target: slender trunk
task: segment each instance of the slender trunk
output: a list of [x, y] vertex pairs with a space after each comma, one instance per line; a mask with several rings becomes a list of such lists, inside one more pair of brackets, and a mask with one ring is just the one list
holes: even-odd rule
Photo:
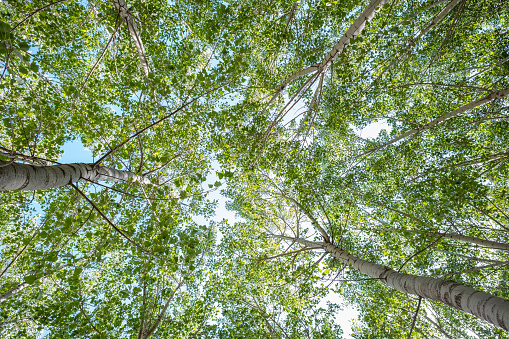
[[430, 236], [440, 236], [440, 237], [459, 241], [468, 242], [473, 244], [477, 244], [487, 248], [509, 251], [509, 244], [492, 241], [463, 235], [459, 234], [451, 233], [443, 233], [439, 232], [435, 233], [431, 232], [423, 232], [415, 230], [408, 230], [408, 232], [419, 233], [423, 233]]
[[284, 89], [289, 83], [298, 78], [318, 70], [322, 71], [330, 66], [334, 59], [336, 59], [344, 50], [350, 42], [350, 40], [358, 36], [362, 32], [366, 25], [385, 4], [388, 0], [372, 0], [368, 6], [359, 16], [330, 51], [321, 63], [309, 67], [293, 74], [280, 86], [280, 90]]
[[142, 336], [144, 339], [148, 339], [155, 331], [159, 325], [163, 318], [170, 304], [177, 292], [183, 284], [185, 280], [183, 278], [173, 291], [171, 295], [167, 301], [165, 305], [159, 314], [156, 320], [152, 326], [148, 329], [146, 331]]
[[17, 190], [38, 190], [54, 188], [84, 180], [96, 182], [99, 181], [127, 181], [130, 179], [146, 184], [151, 183], [148, 179], [128, 171], [123, 171], [101, 166], [95, 167], [91, 164], [78, 163], [70, 164], [47, 166], [38, 166], [0, 161], [0, 190], [8, 191]]
[[9, 325], [24, 322], [31, 321], [34, 319], [32, 318], [23, 318], [21, 319], [11, 320], [3, 322], [0, 323], [0, 327], [8, 326]]
[[475, 257], [464, 255], [458, 253], [440, 250], [435, 250], [437, 251], [446, 254], [454, 256], [456, 256], [475, 261], [482, 262], [499, 265], [505, 264], [507, 262], [497, 260], [487, 259], [486, 259]]
[[398, 141], [407, 137], [421, 132], [432, 128], [454, 117], [472, 109], [492, 101], [509, 95], [509, 88], [507, 88], [502, 90], [496, 91], [482, 98], [464, 105], [453, 111], [443, 115], [424, 125], [418, 128], [413, 129], [404, 133], [397, 137], [379, 146], [368, 151], [361, 155], [362, 156], [370, 154], [378, 150], [397, 142]]
[[416, 295], [420, 297], [438, 301], [462, 311], [473, 315], [492, 324], [505, 330], [509, 330], [509, 300], [498, 297], [452, 281], [445, 281], [440, 279], [400, 273], [387, 267], [363, 260], [348, 253], [329, 243], [319, 243], [306, 240], [280, 236], [279, 238], [295, 241], [307, 246], [321, 246], [324, 250], [335, 258], [344, 263], [349, 265], [356, 270], [371, 277], [379, 280], [389, 286], [401, 292]]
[[145, 77], [147, 77], [150, 70], [147, 59], [143, 43], [140, 36], [138, 29], [132, 15], [129, 10], [125, 0], [115, 0], [114, 3], [116, 7], [119, 11], [121, 17], [126, 23], [128, 27], [128, 30], [134, 42]]
[[15, 287], [9, 291], [1, 295], [0, 296], [0, 303], [10, 298], [28, 286], [28, 284], [26, 283], [22, 283], [20, 284], [19, 284]]
[[395, 57], [391, 63], [377, 76], [373, 83], [377, 81], [386, 71], [396, 64], [400, 57], [406, 54], [420, 39], [430, 31], [444, 19], [461, 0], [453, 0], [433, 19], [429, 25], [425, 28], [413, 39], [410, 42], [399, 56]]

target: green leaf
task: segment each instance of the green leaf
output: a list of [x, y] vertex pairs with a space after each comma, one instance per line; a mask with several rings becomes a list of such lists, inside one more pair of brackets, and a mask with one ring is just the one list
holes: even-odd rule
[[39, 70], [39, 66], [34, 62], [33, 62], [30, 64], [30, 68], [32, 71], [37, 73]]
[[36, 281], [36, 275], [28, 275], [30, 276], [26, 276], [25, 275], [24, 280], [26, 283], [31, 285], [32, 284]]
[[23, 41], [24, 42], [20, 42], [19, 45], [19, 49], [21, 49], [23, 51], [28, 51], [30, 47], [28, 44], [29, 43], [27, 43]]
[[0, 32], [6, 33], [10, 32], [11, 28], [10, 25], [2, 21], [0, 21]]

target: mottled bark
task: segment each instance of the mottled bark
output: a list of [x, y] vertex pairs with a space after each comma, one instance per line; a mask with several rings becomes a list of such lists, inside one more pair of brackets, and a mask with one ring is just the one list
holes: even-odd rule
[[486, 240], [474, 237], [466, 236], [459, 234], [451, 233], [447, 233], [435, 232], [437, 233], [429, 232], [424, 232], [416, 230], [408, 230], [408, 232], [418, 233], [422, 233], [431, 236], [438, 236], [444, 238], [460, 241], [467, 242], [480, 245], [487, 248], [509, 251], [509, 244], [497, 242], [489, 240]]
[[443, 20], [461, 0], [453, 0], [433, 19], [429, 25], [419, 32], [419, 34], [414, 38], [409, 43], [399, 56], [395, 57], [392, 61], [377, 77], [374, 81], [375, 82], [388, 70], [395, 65], [398, 60], [404, 55], [424, 36]]
[[130, 12], [125, 0], [115, 0], [114, 3], [116, 7], [119, 11], [121, 17], [126, 23], [128, 27], [128, 30], [134, 42], [139, 58], [144, 74], [147, 78], [150, 70], [147, 59], [143, 43], [136, 24]]
[[9, 325], [18, 323], [31, 321], [34, 319], [32, 318], [23, 318], [21, 319], [11, 320], [3, 322], [0, 323], [0, 327], [4, 327]]
[[447, 281], [440, 279], [400, 273], [387, 267], [363, 260], [354, 256], [330, 243], [319, 243], [296, 238], [277, 236], [279, 238], [295, 241], [306, 246], [320, 246], [327, 252], [343, 263], [349, 265], [354, 269], [373, 278], [377, 279], [389, 286], [401, 292], [411, 294], [443, 303], [459, 310], [473, 315], [479, 318], [505, 330], [509, 330], [509, 300], [498, 297], [452, 281]]
[[8, 191], [17, 190], [39, 190], [59, 187], [84, 180], [95, 182], [100, 181], [128, 181], [129, 179], [146, 184], [151, 183], [148, 179], [128, 171], [123, 171], [101, 166], [94, 166], [91, 164], [78, 163], [61, 165], [45, 166], [38, 166], [0, 161], [0, 190]]
[[10, 298], [28, 286], [28, 284], [26, 283], [22, 283], [20, 284], [19, 284], [15, 287], [9, 291], [8, 291], [0, 296], [0, 303]]
[[437, 118], [426, 124], [419, 127], [406, 132], [395, 138], [375, 148], [374, 148], [363, 154], [361, 156], [367, 155], [397, 142], [407, 137], [424, 131], [432, 128], [444, 122], [465, 112], [482, 105], [487, 103], [504, 97], [509, 95], [509, 88], [507, 88], [502, 90], [496, 91], [482, 98], [462, 106], [453, 111], [443, 115]]
[[350, 40], [358, 36], [362, 32], [366, 25], [385, 4], [388, 0], [372, 0], [368, 6], [359, 16], [349, 28], [326, 56], [321, 63], [309, 67], [293, 74], [285, 80], [285, 81], [280, 87], [281, 90], [285, 88], [291, 82], [300, 77], [319, 70], [320, 72], [328, 68], [337, 57], [343, 52], [350, 42]]

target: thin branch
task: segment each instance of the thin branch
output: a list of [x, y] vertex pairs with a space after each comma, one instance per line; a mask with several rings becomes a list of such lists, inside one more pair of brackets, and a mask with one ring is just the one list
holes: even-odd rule
[[57, 1], [42, 7], [32, 12], [24, 18], [17, 24], [12, 28], [10, 32], [12, 32], [19, 26], [31, 17], [37, 13], [47, 8], [56, 4], [61, 3], [66, 1], [68, 0], [60, 0], [58, 1]]
[[436, 83], [422, 82], [418, 82], [420, 83], [415, 83], [402, 85], [395, 87], [398, 88], [413, 86], [419, 86], [423, 85], [436, 86], [448, 87], [459, 88], [468, 88], [475, 89], [481, 91], [492, 92], [492, 90], [475, 86], [461, 85], [457, 85], [444, 84]]
[[[123, 19], [121, 19], [116, 25], [114, 31], [99, 57], [94, 64], [92, 68], [88, 74], [78, 92], [77, 98], [79, 97], [87, 83], [91, 75], [97, 66], [100, 61], [101, 61], [118, 30], [122, 23], [123, 23]], [[118, 15], [117, 18], [118, 20]]]
[[130, 243], [139, 249], [143, 252], [148, 254], [153, 257], [164, 261], [167, 262], [168, 260], [161, 258], [157, 256], [152, 252], [146, 249], [134, 241], [126, 235], [123, 231], [113, 224], [107, 216], [85, 195], [83, 191], [80, 190], [77, 186], [72, 183], [70, 183], [71, 186], [75, 188], [78, 193], [90, 204], [109, 225], [118, 233]]
[[303, 248], [295, 251], [284, 253], [270, 257], [264, 258], [259, 258], [253, 260], [264, 261], [269, 260], [280, 257], [284, 256], [298, 253], [315, 249], [319, 249], [322, 247], [305, 247]]
[[226, 83], [205, 92], [188, 102], [183, 104], [178, 108], [167, 115], [156, 121], [150, 124], [139, 131], [132, 135], [122, 142], [110, 150], [93, 164], [96, 166], [103, 162], [107, 157], [131, 140], [142, 134], [151, 128], [168, 119], [185, 108], [198, 100], [204, 96], [213, 92], [227, 85], [229, 83]]
[[412, 323], [407, 339], [410, 339], [411, 337], [411, 335], [415, 326], [416, 321], [418, 314], [421, 305], [422, 297], [419, 297], [418, 301], [418, 305], [415, 312]]

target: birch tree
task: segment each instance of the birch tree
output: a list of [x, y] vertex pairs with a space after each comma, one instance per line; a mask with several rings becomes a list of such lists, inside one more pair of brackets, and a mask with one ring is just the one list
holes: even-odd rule
[[[468, 337], [505, 337], [505, 310], [495, 320], [489, 312], [479, 315], [477, 311], [440, 293], [440, 286], [454, 287], [477, 296], [492, 295], [502, 309], [507, 298], [508, 224], [507, 122], [508, 54], [506, 1], [271, 1], [221, 2], [181, 1], [173, 3], [109, 1], [36, 1], [0, 4], [0, 102], [5, 114], [0, 125], [1, 194], [0, 221], [2, 336], [11, 337], [156, 337], [341, 337], [341, 328], [333, 321], [339, 306], [322, 307], [321, 298], [333, 291], [358, 308], [360, 316], [353, 330], [355, 337]], [[244, 219], [237, 223], [210, 222], [216, 206], [206, 195], [221, 188], [230, 201], [228, 206]], [[55, 165], [72, 140], [92, 151], [93, 164]], [[422, 288], [417, 281], [426, 281], [437, 288]], [[9, 179], [14, 172], [23, 174], [18, 180]]]
[[134, 181], [143, 184], [151, 183], [148, 179], [134, 174], [128, 171], [121, 171], [101, 166], [96, 168], [93, 164], [76, 164], [45, 166], [43, 167], [24, 164], [1, 162], [0, 173], [0, 190], [38, 190], [58, 187], [85, 180], [93, 182], [104, 181], [122, 182]]

